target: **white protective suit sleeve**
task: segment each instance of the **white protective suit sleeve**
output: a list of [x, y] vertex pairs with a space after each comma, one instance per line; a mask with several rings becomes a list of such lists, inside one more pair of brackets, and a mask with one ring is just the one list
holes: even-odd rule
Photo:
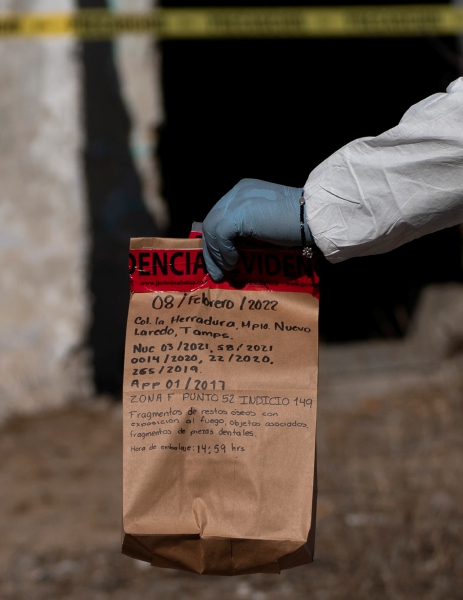
[[463, 78], [459, 78], [447, 87], [447, 93], [436, 94], [414, 105], [406, 112], [397, 126], [376, 137], [358, 139], [341, 148], [312, 171], [304, 188], [307, 220], [316, 244], [330, 262], [339, 262], [352, 257], [384, 253], [416, 238], [463, 222]]

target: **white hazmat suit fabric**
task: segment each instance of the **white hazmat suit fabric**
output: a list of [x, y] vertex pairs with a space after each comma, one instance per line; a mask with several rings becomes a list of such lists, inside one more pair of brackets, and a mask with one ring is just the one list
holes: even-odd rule
[[378, 136], [358, 139], [341, 148], [312, 171], [304, 188], [307, 220], [316, 244], [330, 262], [338, 262], [354, 257], [384, 253], [416, 238], [463, 222], [463, 77], [448, 86], [446, 93], [436, 94], [414, 105], [406, 112], [397, 126]]

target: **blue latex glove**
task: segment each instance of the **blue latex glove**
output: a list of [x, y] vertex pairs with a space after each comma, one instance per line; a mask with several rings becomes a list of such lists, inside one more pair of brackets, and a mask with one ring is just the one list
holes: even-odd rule
[[[215, 204], [203, 222], [203, 246], [205, 262], [212, 279], [218, 281], [223, 278], [225, 272], [231, 270], [238, 261], [238, 253], [233, 241], [237, 237], [252, 237], [259, 240], [283, 246], [301, 246], [300, 219], [300, 206], [299, 201], [303, 192], [302, 188], [294, 188], [254, 179], [243, 179]], [[309, 228], [306, 223], [305, 229], [307, 244], [313, 243]]]

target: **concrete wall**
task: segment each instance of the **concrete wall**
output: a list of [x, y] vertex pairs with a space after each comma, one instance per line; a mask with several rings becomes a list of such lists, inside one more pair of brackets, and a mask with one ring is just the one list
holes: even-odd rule
[[[91, 318], [91, 304], [88, 288], [90, 246], [87, 198], [82, 154], [84, 145], [83, 77], [79, 42], [70, 38], [38, 39], [4, 39], [0, 40], [0, 192], [0, 420], [11, 414], [34, 412], [62, 405], [73, 399], [82, 399], [93, 395], [91, 352], [85, 347]], [[130, 146], [143, 193], [143, 199], [161, 231], [168, 225], [168, 214], [160, 193], [160, 177], [152, 154], [156, 144], [156, 131], [163, 118], [160, 81], [160, 62], [152, 36], [121, 37], [114, 42], [114, 62], [118, 72], [122, 95], [131, 124]], [[72, 0], [0, 0], [0, 11], [70, 11], [77, 8]], [[150, 10], [151, 0], [124, 0], [109, 7], [118, 10]]]
[[[76, 42], [70, 39], [3, 39], [0, 43], [0, 267], [1, 284], [0, 305], [0, 419], [12, 413], [23, 413], [60, 405], [72, 398], [85, 396], [91, 393], [88, 359], [83, 347], [89, 316], [86, 288], [86, 261], [88, 245], [85, 200], [81, 163], [80, 90], [79, 60]], [[0, 4], [1, 11], [72, 10], [72, 0], [39, 1], [29, 0], [3, 0]]]
[[[82, 77], [78, 42], [71, 39], [0, 39], [0, 303], [0, 420], [11, 414], [34, 412], [62, 405], [71, 400], [90, 397], [93, 393], [91, 355], [85, 345], [91, 318], [91, 309], [88, 288], [88, 259], [91, 242], [88, 232], [88, 211], [82, 159], [83, 140]], [[429, 289], [423, 297], [415, 319], [415, 327], [405, 341], [332, 346], [321, 348], [321, 395], [336, 397], [340, 403], [357, 401], [364, 394], [408, 385], [412, 381], [453, 371], [462, 354], [462, 286]], [[161, 232], [168, 222], [168, 214], [160, 192], [160, 177], [152, 155], [157, 143], [156, 131], [163, 119], [159, 53], [150, 36], [126, 36], [113, 42], [114, 60], [127, 113], [131, 122], [130, 147], [143, 192], [143, 199]], [[0, 0], [0, 11], [67, 11], [76, 8], [71, 0]], [[149, 10], [153, 0], [120, 0], [111, 7], [116, 10]]]

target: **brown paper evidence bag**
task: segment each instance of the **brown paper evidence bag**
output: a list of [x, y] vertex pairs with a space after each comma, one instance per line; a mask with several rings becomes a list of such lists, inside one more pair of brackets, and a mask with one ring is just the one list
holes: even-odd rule
[[232, 575], [255, 573], [274, 573], [313, 561], [316, 495], [315, 451], [318, 359], [318, 278], [311, 261], [301, 256], [301, 251], [270, 246], [242, 249], [238, 265], [223, 283], [214, 283], [205, 270], [200, 239], [140, 239], [130, 240], [131, 297], [128, 318], [124, 372], [123, 497], [123, 554], [159, 566], [206, 574]]

